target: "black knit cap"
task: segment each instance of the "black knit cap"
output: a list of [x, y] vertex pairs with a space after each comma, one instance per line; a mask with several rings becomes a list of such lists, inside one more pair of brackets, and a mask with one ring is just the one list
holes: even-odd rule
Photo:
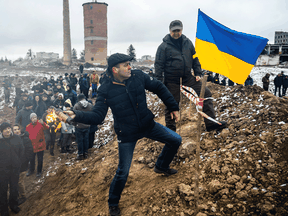
[[113, 67], [118, 64], [121, 63], [125, 62], [130, 61], [134, 58], [132, 57], [131, 56], [119, 53], [114, 53], [116, 54], [113, 54], [109, 57], [107, 61], [108, 63], [108, 71], [110, 71], [111, 72]]
[[0, 126], [0, 130], [2, 134], [3, 130], [4, 130], [9, 127], [11, 128], [11, 125], [9, 123], [5, 122], [3, 122]]

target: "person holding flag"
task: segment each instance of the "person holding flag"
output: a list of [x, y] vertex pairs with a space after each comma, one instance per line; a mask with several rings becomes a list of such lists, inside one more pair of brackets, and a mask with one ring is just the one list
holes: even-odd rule
[[[174, 97], [178, 104], [180, 101], [180, 78], [182, 78], [182, 85], [192, 87], [199, 96], [200, 94], [202, 84], [200, 80], [202, 75], [201, 65], [197, 57], [193, 58], [196, 53], [194, 46], [190, 39], [182, 34], [183, 26], [182, 22], [179, 20], [175, 20], [171, 22], [169, 27], [170, 33], [165, 36], [162, 43], [158, 48], [155, 61], [155, 77], [163, 82]], [[220, 130], [227, 127], [227, 122], [221, 121], [221, 125], [205, 118], [204, 119], [205, 125], [207, 131]], [[213, 119], [216, 119], [212, 99], [204, 100], [203, 112]], [[176, 132], [176, 126], [175, 119], [171, 118], [170, 112], [166, 108], [165, 115], [166, 127]], [[206, 87], [204, 97], [207, 98], [211, 97], [212, 95], [208, 87]], [[194, 72], [194, 76], [190, 73], [192, 68]]]

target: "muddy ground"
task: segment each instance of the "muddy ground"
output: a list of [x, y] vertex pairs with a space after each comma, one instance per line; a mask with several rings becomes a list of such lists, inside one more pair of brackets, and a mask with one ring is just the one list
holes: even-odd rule
[[[183, 96], [181, 112], [181, 120], [178, 124], [178, 133], [181, 124], [182, 145], [171, 167], [178, 169], [179, 173], [174, 176], [167, 177], [154, 173], [152, 169], [164, 144], [144, 138], [138, 141], [135, 149], [134, 156], [127, 183], [122, 194], [119, 206], [123, 215], [202, 215], [288, 215], [288, 167], [287, 163], [288, 153], [288, 97], [278, 98], [257, 86], [247, 87], [240, 86], [225, 87], [209, 83], [208, 85], [215, 99], [214, 104], [217, 118], [229, 122], [229, 127], [220, 133], [204, 131], [204, 124], [202, 123], [201, 141], [200, 184], [199, 214], [196, 210], [196, 202], [194, 194], [195, 180], [195, 151], [197, 127], [197, 118], [195, 107]], [[110, 184], [117, 168], [118, 156], [117, 138], [112, 136], [112, 140], [100, 148], [91, 149], [89, 158], [83, 161], [75, 161], [76, 154], [62, 154], [58, 153], [52, 158], [45, 151], [44, 168], [44, 177], [38, 179], [34, 176], [25, 179], [27, 187], [28, 200], [20, 206], [22, 210], [18, 215], [63, 215], [108, 215], [108, 206], [107, 201]], [[149, 94], [149, 106], [157, 116], [156, 121], [164, 124], [164, 107], [154, 95]], [[7, 118], [11, 115], [12, 109], [5, 107], [4, 112]], [[113, 131], [105, 130], [101, 136], [105, 137]]]

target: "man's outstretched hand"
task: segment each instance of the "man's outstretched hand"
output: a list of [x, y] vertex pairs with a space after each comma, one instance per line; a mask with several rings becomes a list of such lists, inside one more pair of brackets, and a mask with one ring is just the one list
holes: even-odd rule
[[178, 122], [179, 120], [179, 111], [174, 111], [170, 113], [171, 117], [171, 119], [174, 119], [175, 117], [175, 122]]

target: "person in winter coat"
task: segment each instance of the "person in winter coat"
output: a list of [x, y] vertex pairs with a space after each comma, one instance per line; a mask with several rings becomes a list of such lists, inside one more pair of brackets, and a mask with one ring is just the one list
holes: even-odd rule
[[281, 90], [282, 80], [283, 80], [281, 76], [281, 74], [278, 74], [274, 79], [274, 81], [275, 89], [274, 93], [275, 97], [278, 89], [278, 95], [279, 97], [283, 96], [281, 94]]
[[70, 81], [72, 82], [70, 82], [72, 90], [76, 91], [76, 88], [78, 81], [75, 74], [71, 74], [71, 76]]
[[15, 87], [16, 97], [19, 96], [21, 96], [21, 86], [23, 83], [22, 77], [21, 79], [17, 73], [15, 76], [14, 82], [13, 80], [13, 83]]
[[64, 95], [64, 100], [70, 99], [71, 102], [73, 106], [76, 104], [77, 100], [77, 93], [72, 89], [71, 85], [67, 85], [66, 89], [67, 89]]
[[146, 90], [150, 91], [158, 95], [163, 101], [174, 117], [178, 120], [179, 112], [179, 108], [177, 103], [172, 95], [168, 90], [161, 82], [139, 70], [131, 70], [130, 62], [133, 57], [123, 54], [117, 53], [110, 56], [108, 60], [108, 64], [107, 75], [103, 84], [99, 87], [98, 92], [97, 99], [92, 111], [87, 112], [74, 109], [66, 112], [75, 122], [79, 122], [87, 124], [96, 125], [100, 124], [105, 118], [109, 107], [111, 108], [114, 120], [114, 128], [118, 138], [119, 164], [114, 178], [111, 183], [108, 202], [110, 215], [120, 215], [120, 210], [118, 206], [119, 200], [126, 183], [133, 156], [133, 153], [137, 140], [146, 137], [166, 144], [158, 158], [154, 171], [168, 176], [177, 173], [177, 170], [169, 168], [169, 166], [175, 155], [182, 141], [181, 137], [175, 132], [160, 124], [155, 122], [153, 113], [148, 109], [146, 99]]
[[32, 109], [36, 114], [39, 118], [41, 118], [47, 109], [47, 107], [45, 103], [43, 102], [41, 97], [39, 96], [41, 95], [35, 95], [34, 100], [33, 108]]
[[99, 82], [99, 77], [94, 69], [93, 73], [90, 78], [90, 82], [92, 85], [92, 98], [96, 97], [97, 95], [97, 89]]
[[[157, 50], [155, 62], [155, 74], [157, 79], [162, 81], [164, 77], [164, 83], [168, 89], [174, 97], [178, 104], [180, 100], [180, 78], [182, 78], [182, 84], [185, 86], [192, 87], [199, 96], [200, 94], [202, 82], [200, 81], [202, 74], [201, 66], [198, 57], [194, 58], [192, 57], [196, 54], [194, 46], [190, 39], [183, 35], [182, 32], [183, 26], [181, 20], [175, 20], [170, 23], [169, 30], [170, 28], [170, 34], [167, 34], [163, 39], [163, 41]], [[216, 130], [220, 130], [227, 126], [227, 123], [223, 121], [220, 125], [204, 117], [205, 126], [207, 131]], [[213, 119], [215, 119], [215, 113], [212, 99], [204, 100], [203, 112], [205, 113]], [[166, 128], [167, 127], [172, 130], [176, 131], [176, 125], [175, 120], [171, 118], [170, 112], [166, 108], [165, 113]], [[212, 96], [212, 95], [208, 87], [206, 87], [204, 97], [207, 98]], [[192, 68], [194, 72], [194, 76], [190, 73]]]
[[[40, 97], [42, 98], [42, 102], [45, 104], [46, 108], [45, 112], [47, 109], [47, 108], [51, 106], [52, 104], [50, 97], [49, 98], [47, 94], [44, 94]], [[43, 115], [45, 113], [44, 111]]]
[[80, 74], [83, 74], [84, 67], [83, 64], [80, 64], [79, 68]]
[[285, 96], [286, 94], [286, 93], [288, 86], [288, 76], [286, 75], [283, 80], [283, 90], [282, 88], [283, 92], [282, 90], [282, 96]]
[[[18, 186], [20, 169], [22, 164], [22, 160], [24, 149], [22, 142], [20, 137], [12, 133], [12, 128], [10, 124], [4, 121], [0, 126], [0, 130], [2, 134], [2, 138], [0, 140], [0, 210], [1, 216], [9, 216], [8, 205], [14, 213], [18, 213], [21, 209], [18, 206]], [[9, 205], [7, 198], [8, 186], [9, 184]]]
[[219, 75], [220, 74], [215, 74], [214, 79], [213, 77], [214, 80], [215, 85], [216, 84], [220, 84]]
[[15, 123], [21, 125], [22, 129], [22, 132], [24, 132], [26, 128], [26, 127], [30, 122], [30, 114], [33, 113], [33, 109], [32, 111], [33, 106], [33, 102], [31, 101], [26, 101], [25, 104], [24, 108], [21, 109], [18, 113], [15, 119]]
[[52, 86], [54, 86], [56, 82], [56, 79], [55, 81], [54, 76], [51, 76], [49, 82]]
[[[77, 160], [81, 160], [86, 158], [88, 157], [89, 137], [89, 131], [90, 125], [81, 123], [77, 123], [75, 127], [76, 143], [77, 141], [78, 147], [78, 151]], [[84, 94], [79, 94], [77, 97], [78, 101], [75, 105], [73, 109], [73, 110], [77, 111], [75, 110], [85, 111], [83, 112], [91, 111], [93, 107], [92, 104], [87, 101]]]
[[267, 73], [262, 79], [263, 85], [263, 89], [266, 91], [268, 91], [269, 87], [269, 83], [270, 81], [269, 80], [270, 74]]
[[87, 74], [84, 74], [83, 78], [81, 79], [81, 83], [79, 80], [80, 90], [81, 88], [84, 95], [85, 95], [86, 99], [88, 99], [89, 87], [89, 83], [87, 78]]
[[46, 150], [49, 150], [50, 148], [50, 155], [53, 156], [54, 156], [54, 148], [55, 144], [56, 136], [57, 131], [61, 129], [61, 122], [57, 117], [55, 114], [55, 111], [53, 106], [50, 106], [44, 114], [42, 118], [47, 125], [48, 123], [49, 129], [49, 130], [44, 131], [44, 133], [46, 140]]
[[221, 82], [222, 87], [223, 86], [226, 86], [226, 78], [223, 78]]
[[251, 76], [249, 74], [244, 84], [244, 86], [252, 86], [253, 84], [253, 80]]
[[234, 86], [234, 82], [233, 81], [229, 79], [228, 82], [228, 86]]
[[8, 104], [10, 101], [10, 96], [11, 84], [10, 80], [6, 75], [2, 84], [4, 88], [5, 103]]
[[[66, 122], [66, 124], [63, 120], [61, 123], [61, 133], [63, 134], [63, 138], [61, 144], [61, 149], [60, 153], [65, 153], [70, 152], [70, 148], [72, 140], [72, 134], [74, 127], [73, 125]], [[72, 106], [72, 104], [65, 101], [64, 106], [66, 111], [67, 111], [71, 110]]]
[[25, 175], [29, 176], [33, 174], [35, 169], [35, 156], [37, 155], [38, 164], [37, 167], [37, 172], [36, 177], [40, 178], [42, 173], [43, 161], [44, 151], [46, 148], [46, 144], [45, 140], [44, 131], [49, 129], [49, 127], [41, 118], [38, 122], [37, 115], [33, 112], [30, 116], [31, 122], [26, 128], [26, 130], [29, 134], [29, 139], [31, 140], [33, 148], [34, 155], [33, 156], [31, 161], [30, 159], [30, 165], [28, 173]]
[[64, 105], [64, 100], [65, 102], [64, 97], [62, 93], [59, 93], [56, 100], [54, 100], [53, 105], [56, 109], [57, 108], [62, 109]]
[[27, 171], [30, 159], [31, 161], [34, 155], [33, 148], [30, 138], [29, 140], [29, 134], [26, 130], [25, 132], [21, 134], [21, 129], [20, 125], [16, 124], [14, 125], [13, 126], [13, 133], [16, 135], [20, 136], [22, 143], [24, 147], [24, 153], [22, 159], [22, 164], [20, 169], [20, 173], [19, 184], [18, 183], [19, 189], [19, 193], [18, 204], [20, 205], [26, 201], [25, 188], [24, 181], [24, 177], [22, 174]]
[[[214, 79], [211, 72], [207, 72], [206, 74], [208, 75], [207, 81], [213, 83], [214, 83]], [[205, 73], [204, 72], [204, 74], [205, 74]]]

